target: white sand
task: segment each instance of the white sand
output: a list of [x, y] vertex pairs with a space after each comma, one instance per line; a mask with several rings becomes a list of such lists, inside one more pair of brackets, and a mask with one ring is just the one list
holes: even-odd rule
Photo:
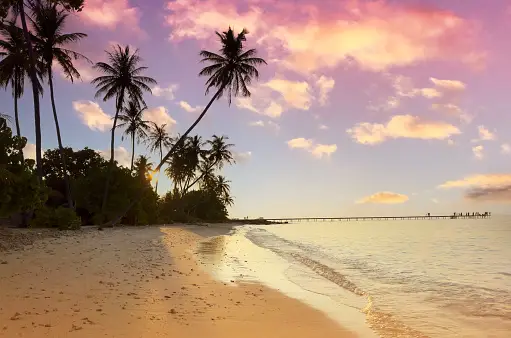
[[[190, 250], [202, 237], [181, 227], [110, 228], [103, 231], [89, 230], [75, 236], [43, 239], [22, 251], [1, 253], [1, 260], [7, 264], [0, 264], [0, 337], [121, 337], [125, 338], [146, 337], [208, 337], [239, 338], [308, 337], [356, 337], [320, 312], [274, 290], [255, 284], [243, 284], [236, 287], [216, 281], [198, 267]], [[207, 229], [207, 235], [213, 235], [224, 229]]]

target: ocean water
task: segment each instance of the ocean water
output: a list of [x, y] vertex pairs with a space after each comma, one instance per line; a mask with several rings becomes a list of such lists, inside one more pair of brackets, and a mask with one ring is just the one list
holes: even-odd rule
[[260, 282], [298, 299], [323, 312], [344, 326], [364, 337], [511, 337], [511, 218], [495, 216], [491, 219], [475, 220], [450, 220], [332, 222], [301, 223], [278, 225], [237, 227], [230, 236], [216, 237], [202, 242], [197, 249], [198, 260], [217, 278], [224, 281]]

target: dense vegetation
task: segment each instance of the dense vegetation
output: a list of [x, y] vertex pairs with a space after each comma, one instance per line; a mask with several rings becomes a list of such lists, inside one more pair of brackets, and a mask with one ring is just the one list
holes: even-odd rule
[[[227, 207], [233, 204], [228, 180], [220, 174], [225, 165], [235, 164], [227, 136], [214, 136], [209, 140], [189, 135], [204, 116], [214, 101], [226, 95], [230, 105], [233, 96], [251, 96], [247, 86], [258, 74], [257, 66], [265, 64], [263, 59], [256, 57], [256, 50], [244, 48], [247, 30], [235, 35], [231, 28], [222, 33], [217, 33], [221, 47], [218, 53], [201, 50], [201, 61], [208, 64], [198, 75], [207, 76], [206, 95], [213, 89], [215, 93], [195, 122], [180, 137], [170, 137], [166, 125], [157, 125], [144, 119], [144, 112], [147, 108], [144, 95], [151, 94], [151, 87], [158, 81], [143, 74], [146, 70], [138, 51], [117, 45], [107, 55], [107, 62], [98, 62], [93, 66], [103, 74], [92, 81], [96, 88], [96, 97], [105, 100], [115, 100], [116, 110], [111, 129], [110, 156], [108, 160], [92, 149], [75, 150], [65, 146], [61, 136], [57, 107], [58, 90], [53, 83], [52, 66], [57, 63], [71, 82], [81, 77], [73, 63], [77, 58], [91, 62], [86, 56], [69, 49], [68, 45], [86, 37], [84, 33], [64, 33], [69, 12], [83, 9], [83, 0], [6, 0], [0, 6], [0, 85], [13, 92], [15, 136], [8, 124], [9, 116], [0, 116], [0, 217], [14, 217], [21, 226], [72, 228], [85, 224], [144, 224], [199, 220], [216, 221], [224, 220], [228, 217]], [[36, 152], [35, 160], [23, 158], [23, 150], [26, 145], [19, 119], [18, 100], [22, 98], [26, 79], [31, 85], [33, 99]], [[49, 90], [58, 143], [58, 148], [42, 152], [40, 117], [40, 98], [46, 84]], [[132, 157], [130, 168], [120, 166], [115, 159], [115, 139], [117, 128], [123, 129], [131, 144]], [[135, 156], [135, 143], [145, 143], [149, 151], [157, 153], [160, 163], [154, 168], [145, 155]], [[163, 197], [159, 197], [157, 180], [163, 168], [173, 186]]]

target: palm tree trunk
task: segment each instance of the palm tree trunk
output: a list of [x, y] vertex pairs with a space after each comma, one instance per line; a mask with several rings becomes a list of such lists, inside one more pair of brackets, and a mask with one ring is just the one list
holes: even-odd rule
[[54, 96], [54, 92], [51, 65], [48, 68], [48, 75], [50, 91], [51, 102], [52, 106], [53, 114], [56, 130], [58, 142], [59, 150], [63, 167], [63, 174], [65, 185], [67, 202], [68, 204], [68, 208], [74, 209], [71, 191], [69, 178], [67, 168], [66, 158], [62, 141], [60, 129]]
[[[166, 155], [162, 158], [160, 163], [155, 170], [159, 172], [164, 164], [168, 159], [174, 152], [184, 141], [188, 135], [202, 119], [209, 109], [212, 104], [218, 97], [223, 90], [225, 88], [221, 86], [215, 94], [211, 99], [203, 111], [196, 120], [172, 147]], [[135, 204], [139, 202], [143, 195], [141, 192], [138, 197], [134, 198], [132, 202], [122, 214], [117, 218], [112, 221], [110, 225], [112, 226], [118, 223], [129, 211]]]
[[131, 165], [131, 169], [129, 170], [133, 171], [134, 161], [135, 145], [135, 136], [133, 132], [131, 139], [132, 137], [132, 148]]
[[17, 87], [18, 86], [14, 85], [14, 108], [15, 118], [16, 132], [18, 137], [21, 137], [20, 126], [19, 120], [18, 103], [18, 96]]
[[[185, 187], [184, 192], [183, 190], [183, 195], [187, 193], [190, 188], [192, 187], [199, 181], [204, 177], [205, 173], [204, 173], [196, 179], [190, 184], [187, 184]], [[219, 161], [216, 161], [208, 167], [207, 170], [209, 170], [214, 167], [214, 166], [218, 164]]]
[[[160, 176], [160, 171], [158, 171], [158, 175], [155, 187], [155, 193], [158, 194], [158, 184]], [[160, 159], [161, 161], [163, 157], [162, 148], [162, 142], [160, 142]]]
[[29, 74], [32, 85], [34, 108], [35, 135], [36, 141], [36, 166], [38, 179], [41, 180], [43, 176], [42, 165], [42, 144], [41, 135], [40, 112], [39, 92], [37, 74], [35, 64], [35, 58], [31, 40], [30, 37], [27, 26], [23, 0], [18, 0], [19, 11], [25, 40], [27, 47], [29, 59]]
[[111, 149], [109, 165], [105, 187], [103, 197], [102, 203], [101, 214], [104, 219], [105, 216], [105, 211], [108, 198], [109, 187], [112, 171], [114, 166], [114, 162], [115, 136], [115, 131], [117, 124], [118, 117], [121, 107], [122, 103], [124, 100], [124, 90], [122, 90], [116, 104], [116, 113], [114, 117], [114, 121], [113, 126], [111, 132]]

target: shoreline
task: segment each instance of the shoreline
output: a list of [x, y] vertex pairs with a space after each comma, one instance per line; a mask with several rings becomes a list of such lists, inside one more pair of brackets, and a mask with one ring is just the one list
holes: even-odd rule
[[17, 251], [6, 251], [2, 259], [5, 263], [0, 266], [0, 277], [2, 284], [0, 291], [0, 337], [22, 336], [27, 337], [88, 337], [98, 335], [109, 337], [195, 337], [199, 336], [218, 337], [291, 337], [295, 338], [316, 336], [331, 337], [357, 337], [321, 312], [260, 283], [223, 283], [216, 280], [201, 268], [192, 254], [198, 242], [208, 237], [225, 235], [232, 229], [232, 225], [211, 225], [207, 227], [186, 225], [181, 226], [112, 228], [99, 231], [92, 229], [65, 236], [37, 240], [31, 247]]

